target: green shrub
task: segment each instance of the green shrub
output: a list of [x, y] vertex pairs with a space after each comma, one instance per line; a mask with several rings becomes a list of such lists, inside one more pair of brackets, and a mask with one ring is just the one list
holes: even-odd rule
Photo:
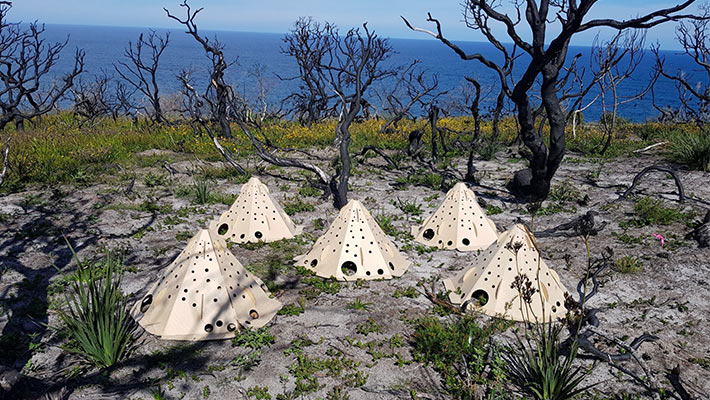
[[380, 333], [382, 329], [382, 326], [376, 323], [374, 319], [370, 317], [368, 320], [356, 326], [356, 333], [362, 334], [366, 336], [372, 333]]
[[382, 214], [378, 214], [375, 218], [384, 233], [390, 236], [395, 236], [395, 237], [399, 234], [399, 230], [395, 227], [392, 221], [392, 217], [388, 215]]
[[402, 201], [397, 198], [397, 202], [393, 205], [395, 205], [402, 211], [406, 214], [414, 216], [419, 216], [424, 212], [421, 208], [421, 204], [416, 203], [416, 201], [407, 201], [409, 200]]
[[268, 400], [272, 399], [271, 395], [269, 394], [269, 390], [268, 386], [261, 387], [259, 386], [254, 386], [247, 389], [247, 395], [251, 398], [258, 400]]
[[250, 174], [242, 174], [234, 168], [229, 166], [227, 167], [218, 167], [206, 166], [201, 169], [203, 179], [213, 181], [219, 179], [224, 179], [233, 180], [237, 183], [244, 183], [250, 178]]
[[495, 215], [503, 213], [503, 211], [500, 207], [490, 204], [487, 207], [486, 211], [487, 215]]
[[297, 214], [297, 213], [315, 211], [315, 206], [311, 203], [305, 202], [299, 197], [292, 201], [288, 202], [284, 204], [284, 212], [290, 216]]
[[414, 287], [410, 286], [405, 289], [396, 289], [393, 295], [394, 298], [399, 298], [404, 297], [411, 298], [415, 298], [419, 296], [419, 292]]
[[615, 263], [616, 269], [618, 271], [621, 273], [634, 273], [642, 270], [642, 265], [643, 267], [641, 260], [637, 257], [628, 255], [617, 259]]
[[310, 286], [310, 288], [306, 288], [300, 291], [307, 299], [313, 299], [317, 297], [322, 293], [334, 295], [338, 294], [342, 286], [339, 282], [333, 279], [324, 279], [314, 276], [307, 276], [302, 279], [302, 282]]
[[246, 329], [237, 333], [237, 336], [232, 339], [232, 347], [246, 347], [256, 351], [260, 350], [264, 347], [268, 347], [275, 342], [275, 336], [271, 335], [269, 326], [256, 329]]
[[670, 161], [682, 164], [692, 169], [706, 172], [710, 171], [710, 132], [702, 133], [697, 134], [689, 133], [685, 133], [679, 134], [673, 138], [670, 155]]
[[674, 222], [678, 222], [689, 221], [693, 219], [695, 215], [693, 212], [685, 213], [675, 208], [665, 207], [662, 200], [649, 197], [644, 197], [637, 201], [633, 208], [634, 216], [632, 219], [624, 224], [625, 225], [640, 227], [652, 225], [669, 225]]
[[176, 240], [181, 241], [188, 241], [194, 234], [194, 232], [190, 231], [180, 231], [182, 232], [178, 232], [175, 236]]
[[517, 346], [508, 349], [503, 356], [506, 363], [507, 374], [512, 383], [522, 392], [535, 399], [542, 400], [568, 400], [587, 390], [589, 387], [579, 387], [589, 373], [588, 369], [573, 365], [577, 355], [578, 346], [575, 340], [568, 352], [563, 351], [559, 338], [561, 325], [548, 324], [548, 327], [542, 326], [537, 326], [533, 333], [534, 337], [519, 341]]
[[443, 182], [443, 178], [441, 174], [423, 172], [410, 176], [408, 180], [411, 184], [422, 186], [430, 187], [437, 190], [442, 188]]
[[305, 298], [299, 297], [296, 303], [286, 305], [281, 308], [277, 313], [279, 315], [293, 316], [297, 316], [305, 312]]
[[478, 148], [478, 153], [480, 157], [484, 160], [489, 161], [494, 159], [497, 153], [502, 149], [502, 145], [499, 141], [495, 140], [488, 140]]
[[643, 236], [633, 236], [624, 231], [625, 232], [621, 233], [612, 232], [611, 235], [623, 243], [627, 245], [639, 245], [643, 243]]
[[90, 266], [81, 262], [74, 252], [74, 257], [77, 263], [77, 277], [83, 277], [87, 279], [73, 279], [65, 295], [69, 311], [59, 311], [60, 318], [67, 328], [68, 335], [72, 342], [71, 350], [102, 369], [113, 365], [128, 355], [133, 348], [137, 325], [130, 315], [126, 297], [122, 293], [120, 288], [123, 272], [122, 260], [107, 250], [101, 268], [96, 273], [89, 270]]
[[143, 181], [146, 186], [150, 188], [162, 186], [166, 185], [169, 181], [168, 177], [164, 174], [157, 174], [150, 172], [145, 175]]
[[309, 197], [317, 197], [322, 195], [323, 191], [309, 185], [310, 186], [305, 186], [300, 188], [298, 193], [302, 196]]
[[582, 200], [583, 196], [579, 190], [574, 184], [569, 181], [565, 181], [565, 182], [552, 186], [549, 193], [548, 200], [562, 204], [577, 202]]
[[[502, 382], [504, 378], [504, 372], [500, 357], [494, 356], [491, 361], [487, 364], [487, 356], [489, 352], [489, 340], [492, 335], [505, 329], [508, 323], [502, 320], [496, 319], [484, 325], [479, 324], [473, 316], [468, 315], [458, 319], [443, 321], [434, 317], [424, 317], [414, 321], [414, 332], [412, 336], [413, 357], [415, 361], [431, 365], [441, 376], [443, 386], [453, 399], [468, 399], [477, 398], [478, 386], [484, 384], [489, 384], [492, 392], [492, 398], [503, 393]], [[484, 377], [484, 372], [487, 367], [491, 367], [488, 375]]]

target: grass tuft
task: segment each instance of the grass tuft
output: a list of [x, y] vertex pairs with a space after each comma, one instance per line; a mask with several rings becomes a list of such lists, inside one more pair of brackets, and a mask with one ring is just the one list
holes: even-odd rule
[[543, 400], [564, 400], [571, 399], [587, 390], [587, 387], [580, 387], [583, 381], [589, 373], [587, 369], [573, 364], [576, 358], [578, 348], [576, 340], [566, 354], [559, 340], [561, 326], [549, 324], [549, 329], [543, 326], [536, 330], [535, 337], [526, 339], [525, 344], [521, 339], [517, 346], [510, 349], [503, 356], [506, 363], [507, 374], [512, 383], [522, 392], [534, 399]]
[[72, 249], [77, 265], [77, 278], [72, 281], [66, 293], [66, 300], [68, 304], [68, 311], [59, 311], [59, 316], [67, 328], [68, 335], [73, 342], [70, 349], [101, 369], [110, 367], [127, 356], [131, 351], [136, 338], [135, 333], [137, 325], [130, 316], [126, 298], [120, 289], [123, 272], [122, 260], [107, 250], [100, 269], [96, 272], [89, 270], [90, 266], [81, 262]]
[[670, 161], [682, 164], [692, 169], [706, 172], [710, 171], [710, 133], [701, 133], [696, 134], [690, 133], [683, 133], [676, 136], [671, 147], [670, 157]]
[[637, 257], [628, 255], [620, 258], [616, 260], [615, 265], [617, 271], [624, 274], [633, 273], [637, 272], [642, 270], [643, 266], [642, 261]]

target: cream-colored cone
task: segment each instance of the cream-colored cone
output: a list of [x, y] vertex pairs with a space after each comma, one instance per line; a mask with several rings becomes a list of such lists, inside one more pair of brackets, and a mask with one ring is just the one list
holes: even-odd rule
[[347, 205], [340, 210], [339, 214], [330, 226], [326, 233], [321, 236], [310, 251], [306, 254], [295, 258], [297, 264], [314, 271], [318, 276], [346, 281], [381, 279], [389, 279], [403, 275], [406, 271], [410, 263], [398, 250], [382, 230], [364, 206], [358, 200], [350, 200]]
[[[474, 309], [489, 315], [520, 321], [546, 322], [564, 317], [566, 312], [564, 304], [566, 289], [560, 281], [557, 273], [548, 267], [540, 257], [533, 243], [533, 238], [524, 226], [516, 225], [500, 235], [499, 240], [477, 256], [472, 266], [461, 272], [453, 279], [444, 279], [444, 285], [449, 292], [449, 299], [455, 304], [467, 303], [466, 309]], [[528, 297], [529, 303], [522, 299], [526, 296], [521, 296], [521, 292], [534, 290], [533, 294]]]
[[248, 242], [252, 243], [261, 241], [270, 242], [292, 238], [299, 233], [290, 218], [270, 195], [268, 187], [257, 178], [253, 177], [240, 189], [240, 194], [228, 211], [221, 215], [217, 228], [218, 234], [224, 238], [236, 243], [243, 243]]
[[246, 271], [227, 247], [225, 242], [213, 231], [217, 226], [213, 223], [209, 230], [202, 229], [190, 240], [184, 250], [165, 270], [157, 281], [133, 310], [134, 317], [147, 331], [164, 339], [193, 341], [219, 339], [234, 337], [234, 332], [242, 327], [257, 328], [266, 325], [281, 307], [281, 302], [268, 296], [268, 291], [259, 279]]
[[421, 226], [412, 227], [412, 234], [417, 242], [428, 245], [448, 249], [456, 249], [462, 251], [470, 251], [484, 249], [496, 241], [498, 236], [495, 224], [486, 215], [477, 202], [475, 194], [464, 183], [460, 182], [447, 192], [445, 199], [435, 213], [428, 217]]

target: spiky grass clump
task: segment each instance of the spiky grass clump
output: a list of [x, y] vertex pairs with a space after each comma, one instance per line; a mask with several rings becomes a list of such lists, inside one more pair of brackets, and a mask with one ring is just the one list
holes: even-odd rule
[[702, 132], [697, 134], [688, 133], [681, 134], [674, 138], [671, 150], [671, 161], [683, 164], [692, 169], [706, 172], [710, 171], [710, 132]]
[[208, 181], [204, 179], [199, 179], [194, 183], [194, 187], [195, 203], [198, 204], [207, 204], [210, 200], [210, 185]]
[[59, 316], [66, 326], [69, 338], [74, 342], [71, 350], [99, 368], [110, 367], [127, 356], [133, 348], [136, 338], [135, 332], [137, 325], [130, 315], [127, 300], [120, 289], [123, 272], [122, 260], [110, 251], [105, 251], [105, 258], [99, 264], [91, 265], [81, 262], [72, 249], [77, 265], [76, 277], [84, 277], [88, 279], [73, 279], [65, 295], [69, 311], [60, 311]]
[[563, 347], [559, 340], [561, 325], [548, 324], [550, 327], [538, 326], [531, 335], [524, 340], [519, 340], [517, 346], [510, 348], [503, 356], [507, 366], [507, 375], [510, 380], [520, 391], [537, 400], [567, 400], [589, 389], [580, 385], [589, 373], [585, 368], [573, 365], [577, 355], [578, 346], [575, 340], [567, 352], [563, 351]]

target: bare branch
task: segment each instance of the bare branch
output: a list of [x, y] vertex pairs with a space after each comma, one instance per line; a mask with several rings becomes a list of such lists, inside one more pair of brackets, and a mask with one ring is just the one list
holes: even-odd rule
[[210, 72], [210, 83], [203, 98], [210, 106], [212, 117], [219, 124], [222, 136], [231, 138], [231, 128], [229, 122], [230, 106], [234, 99], [234, 93], [232, 87], [226, 83], [224, 78], [225, 72], [231, 63], [226, 62], [223, 50], [223, 46], [219, 41], [215, 39], [211, 42], [208, 38], [200, 35], [195, 20], [196, 16], [202, 11], [202, 7], [193, 11], [186, 0], [179, 5], [185, 9], [186, 15], [185, 20], [171, 14], [167, 9], [163, 8], [168, 17], [185, 26], [186, 32], [196, 40], [202, 47], [212, 64], [212, 68]]
[[72, 87], [77, 76], [83, 72], [84, 62], [84, 53], [81, 49], [75, 52], [73, 67], [71, 71], [48, 86], [44, 84], [44, 79], [58, 62], [67, 42], [47, 43], [43, 37], [45, 26], [35, 23], [24, 26], [17, 22], [8, 22], [6, 18], [11, 6], [10, 2], [0, 3], [0, 67], [0, 131], [10, 122], [14, 122], [18, 129], [22, 129], [25, 121], [47, 113], [53, 109], [61, 97]]
[[[147, 113], [152, 121], [156, 123], [168, 122], [161, 109], [159, 87], [157, 81], [157, 73], [161, 56], [169, 44], [171, 34], [167, 31], [164, 37], [151, 30], [145, 39], [143, 33], [141, 33], [136, 43], [130, 42], [124, 52], [124, 56], [128, 61], [121, 61], [113, 65], [116, 72], [126, 83], [142, 94], [148, 100], [151, 109]], [[149, 54], [145, 55], [144, 48], [148, 49]]]
[[1, 172], [0, 170], [0, 187], [2, 186], [5, 180], [8, 169], [9, 163], [9, 157], [10, 145], [12, 137], [11, 136], [7, 139], [6, 143], [5, 148], [3, 152], [3, 167]]

